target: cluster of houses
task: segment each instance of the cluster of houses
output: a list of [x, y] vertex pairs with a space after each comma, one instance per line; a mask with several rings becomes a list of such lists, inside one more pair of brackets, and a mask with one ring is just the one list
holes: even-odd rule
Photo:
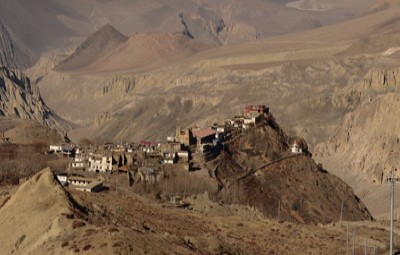
[[[166, 141], [162, 143], [151, 141], [142, 141], [135, 145], [119, 145], [107, 144], [100, 148], [88, 147], [79, 147], [65, 144], [61, 145], [51, 145], [49, 153], [56, 153], [63, 157], [73, 158], [69, 165], [68, 170], [84, 171], [100, 173], [127, 172], [131, 170], [157, 165], [168, 164], [175, 164], [179, 163], [183, 165], [185, 169], [190, 170], [190, 161], [199, 162], [205, 162], [213, 159], [217, 157], [223, 148], [223, 143], [232, 138], [237, 134], [253, 127], [270, 118], [269, 109], [266, 105], [247, 105], [241, 114], [225, 121], [223, 124], [215, 124], [210, 127], [206, 127], [200, 128], [196, 127], [182, 128], [177, 125], [174, 136], [167, 137]], [[89, 179], [85, 180], [80, 177], [69, 177], [68, 180], [64, 180], [67, 176], [58, 178], [64, 183], [77, 187], [78, 190], [92, 191], [98, 191], [103, 184]], [[302, 153], [302, 146], [295, 141], [291, 149], [292, 153]]]

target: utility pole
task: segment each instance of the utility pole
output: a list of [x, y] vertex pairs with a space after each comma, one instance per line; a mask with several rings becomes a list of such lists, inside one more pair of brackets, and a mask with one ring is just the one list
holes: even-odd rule
[[395, 177], [395, 171], [397, 171], [397, 168], [391, 170], [391, 177], [390, 177], [386, 180], [389, 181], [391, 185], [390, 204], [390, 255], [393, 255], [394, 247], [394, 237], [393, 233], [394, 227], [394, 196], [395, 182], [399, 181], [399, 178]]
[[346, 244], [346, 255], [350, 255], [348, 254], [349, 250], [349, 226], [347, 223], [347, 229]]
[[352, 242], [353, 240], [352, 247], [352, 255], [355, 255], [355, 232], [356, 230], [354, 226], [353, 231], [353, 235], [352, 240], [353, 238]]
[[343, 211], [344, 202], [343, 199], [341, 205], [340, 220], [340, 226], [342, 226]]
[[280, 200], [278, 200], [278, 223], [280, 220], [280, 211], [281, 205], [280, 204]]

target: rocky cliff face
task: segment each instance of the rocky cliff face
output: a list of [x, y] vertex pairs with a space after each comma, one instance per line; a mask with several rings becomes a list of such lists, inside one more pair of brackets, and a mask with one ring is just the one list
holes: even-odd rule
[[21, 71], [9, 69], [3, 66], [0, 66], [0, 116], [11, 118], [31, 119], [45, 126], [62, 128], [57, 119], [50, 110], [44, 103], [39, 92], [37, 85], [30, 82], [29, 78], [24, 75]]
[[[382, 206], [382, 202], [389, 196], [386, 180], [389, 176], [392, 169], [397, 168], [400, 162], [400, 151], [399, 147], [400, 135], [400, 126], [397, 117], [400, 113], [400, 93], [388, 93], [373, 97], [356, 108], [353, 112], [346, 114], [340, 123], [335, 133], [327, 142], [317, 145], [314, 151], [314, 155], [317, 161], [321, 162], [325, 167], [344, 180], [355, 189], [356, 194], [363, 198], [370, 209], [375, 216], [382, 216], [388, 213], [387, 207]], [[387, 86], [383, 80], [384, 74], [382, 77], [382, 86]]]

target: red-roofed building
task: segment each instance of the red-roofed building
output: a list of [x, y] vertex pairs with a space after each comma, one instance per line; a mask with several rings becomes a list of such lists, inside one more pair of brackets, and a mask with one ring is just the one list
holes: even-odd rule
[[254, 112], [263, 113], [268, 114], [269, 112], [269, 108], [267, 106], [263, 105], [247, 105], [245, 108], [244, 114], [246, 115], [247, 113]]
[[202, 128], [204, 129], [193, 130], [193, 135], [197, 140], [197, 144], [199, 144], [212, 143], [215, 138], [217, 131], [213, 129], [207, 128]]

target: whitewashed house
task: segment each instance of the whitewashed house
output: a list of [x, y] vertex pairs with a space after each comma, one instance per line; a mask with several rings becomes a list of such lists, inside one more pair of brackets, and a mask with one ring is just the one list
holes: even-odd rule
[[299, 146], [299, 144], [295, 142], [292, 146], [291, 148], [291, 152], [295, 154], [299, 154], [303, 153], [301, 146]]
[[90, 156], [89, 157], [89, 162], [88, 171], [99, 172], [101, 172], [112, 171], [112, 167], [113, 161], [112, 156], [104, 156], [92, 155]]
[[82, 154], [79, 154], [75, 155], [74, 159], [71, 163], [70, 165], [72, 170], [87, 170], [87, 169], [89, 165], [88, 158], [86, 155]]

